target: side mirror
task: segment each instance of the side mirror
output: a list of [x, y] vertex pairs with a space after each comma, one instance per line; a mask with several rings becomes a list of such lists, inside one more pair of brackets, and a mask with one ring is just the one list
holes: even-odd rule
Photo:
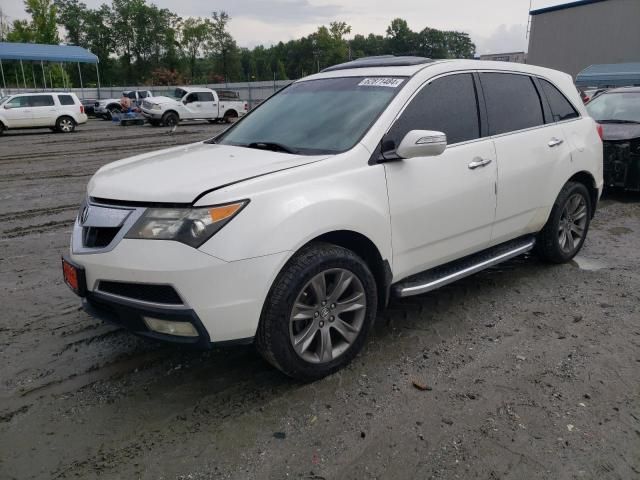
[[420, 130], [412, 130], [407, 133], [396, 149], [396, 154], [400, 157], [406, 159], [417, 157], [437, 156], [443, 153], [447, 146], [447, 141], [446, 134], [438, 131]]
[[4, 106], [5, 109], [12, 109], [13, 107], [12, 105], [6, 104]]

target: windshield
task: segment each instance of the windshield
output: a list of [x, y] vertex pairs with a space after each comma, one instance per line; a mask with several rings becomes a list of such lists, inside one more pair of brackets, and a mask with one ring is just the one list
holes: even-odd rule
[[305, 81], [293, 84], [272, 97], [239, 123], [217, 138], [217, 143], [247, 147], [271, 149], [293, 153], [310, 154], [338, 153], [350, 149], [358, 142], [405, 83], [405, 78], [353, 77], [345, 77]]
[[630, 92], [626, 93], [607, 93], [600, 95], [587, 104], [587, 109], [590, 115], [598, 122], [640, 122], [640, 93], [636, 92]]
[[176, 88], [173, 93], [173, 98], [178, 99], [178, 100], [182, 99], [187, 92], [185, 90], [178, 88]]

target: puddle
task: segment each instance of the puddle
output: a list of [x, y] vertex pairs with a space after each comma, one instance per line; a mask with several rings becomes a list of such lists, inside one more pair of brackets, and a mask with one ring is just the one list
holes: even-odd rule
[[608, 265], [598, 260], [588, 258], [579, 256], [576, 256], [571, 262], [571, 264], [583, 270], [592, 271], [596, 271], [601, 269], [608, 268]]

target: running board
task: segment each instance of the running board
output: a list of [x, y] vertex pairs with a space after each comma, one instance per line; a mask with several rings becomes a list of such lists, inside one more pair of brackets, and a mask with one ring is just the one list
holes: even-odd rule
[[525, 237], [508, 242], [489, 249], [409, 277], [393, 286], [393, 291], [396, 296], [403, 297], [422, 294], [436, 289], [500, 263], [525, 253], [533, 249], [535, 242], [534, 237]]

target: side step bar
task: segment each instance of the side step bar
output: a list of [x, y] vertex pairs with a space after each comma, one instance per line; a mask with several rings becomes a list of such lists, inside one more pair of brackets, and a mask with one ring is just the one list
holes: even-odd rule
[[531, 237], [520, 238], [490, 249], [412, 276], [392, 286], [395, 296], [404, 297], [422, 294], [436, 289], [520, 255], [532, 250], [535, 244], [535, 239]]

